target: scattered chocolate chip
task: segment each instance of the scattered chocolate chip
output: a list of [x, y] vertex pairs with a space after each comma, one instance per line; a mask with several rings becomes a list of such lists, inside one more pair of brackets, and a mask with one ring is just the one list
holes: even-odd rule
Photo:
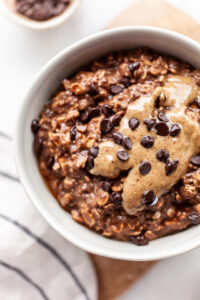
[[162, 112], [159, 112], [158, 114], [158, 118], [159, 120], [164, 122], [168, 122], [169, 120], [168, 116]]
[[142, 161], [139, 166], [139, 170], [142, 175], [145, 175], [149, 173], [151, 169], [151, 164], [147, 161]]
[[164, 149], [160, 149], [156, 154], [156, 158], [160, 161], [162, 162], [166, 162], [169, 157], [169, 152], [168, 151]]
[[100, 124], [100, 128], [103, 133], [107, 133], [112, 129], [112, 125], [110, 120], [108, 119], [103, 119]]
[[132, 143], [131, 139], [127, 136], [124, 136], [123, 139], [122, 144], [125, 148], [130, 150], [131, 148], [132, 150]]
[[129, 121], [129, 127], [132, 129], [130, 130], [135, 130], [139, 125], [139, 120], [135, 118], [131, 118]]
[[109, 200], [110, 198], [110, 201], [114, 202], [116, 204], [121, 204], [122, 200], [122, 198], [121, 194], [116, 192], [112, 192], [112, 195], [111, 193]]
[[106, 104], [102, 106], [102, 111], [105, 116], [108, 117], [113, 114], [112, 107], [110, 105]]
[[34, 119], [31, 124], [31, 129], [34, 134], [37, 133], [37, 132], [40, 128], [39, 121], [36, 119]]
[[77, 140], [76, 139], [77, 133], [77, 129], [75, 126], [71, 128], [70, 133], [70, 137], [71, 141]]
[[149, 242], [149, 241], [144, 235], [140, 235], [138, 236], [130, 236], [130, 242], [131, 242], [136, 245], [139, 246], [144, 246], [148, 244]]
[[146, 126], [148, 131], [149, 131], [155, 126], [156, 122], [156, 120], [154, 119], [147, 119], [143, 121], [145, 122], [144, 123]]
[[86, 170], [89, 171], [94, 167], [94, 157], [93, 156], [89, 156], [86, 163]]
[[196, 166], [199, 167], [200, 167], [200, 155], [198, 155], [196, 156], [191, 159], [191, 163]]
[[123, 140], [123, 135], [120, 133], [113, 133], [113, 139], [116, 144], [121, 145]]
[[95, 158], [98, 156], [99, 151], [99, 147], [91, 147], [89, 150], [89, 154]]
[[91, 109], [89, 115], [90, 118], [94, 118], [99, 116], [101, 112], [99, 107], [95, 107]]
[[146, 148], [151, 148], [153, 146], [154, 142], [154, 138], [150, 136], [144, 136], [141, 140], [141, 145]]
[[124, 77], [121, 79], [121, 83], [125, 86], [123, 87], [127, 88], [131, 85], [130, 78], [128, 77]]
[[121, 117], [117, 115], [114, 115], [111, 120], [111, 123], [112, 127], [116, 127], [119, 126], [121, 119]]
[[122, 150], [120, 150], [119, 152], [118, 150], [117, 156], [119, 160], [123, 161], [127, 161], [129, 158], [129, 154], [126, 152]]
[[47, 159], [46, 164], [49, 169], [51, 169], [54, 163], [54, 157], [53, 156], [49, 156]]
[[102, 189], [107, 192], [109, 192], [111, 187], [111, 183], [107, 181], [103, 181], [101, 185]]
[[123, 91], [123, 87], [121, 85], [113, 84], [110, 86], [110, 92], [114, 95], [116, 95], [122, 92]]
[[157, 131], [157, 134], [161, 136], [167, 136], [169, 132], [169, 130], [168, 125], [164, 122], [160, 122], [156, 124], [155, 127]]
[[172, 174], [172, 173], [176, 171], [179, 161], [177, 160], [171, 160], [168, 158], [166, 162], [165, 171], [166, 169], [166, 175], [168, 176]]
[[89, 88], [89, 94], [92, 96], [97, 96], [99, 94], [99, 90], [98, 86], [94, 83], [92, 83]]
[[188, 216], [188, 220], [191, 221], [192, 224], [196, 225], [200, 223], [200, 214], [196, 212], [191, 212]]
[[145, 191], [142, 195], [142, 204], [149, 206], [154, 205], [157, 203], [158, 199], [155, 195], [153, 191], [152, 190], [149, 190]]
[[129, 66], [129, 71], [132, 73], [139, 68], [140, 64], [140, 62], [133, 62], [135, 63], [130, 63]]
[[200, 108], [200, 99], [199, 98], [195, 98], [195, 100], [194, 101], [197, 107]]
[[170, 127], [170, 133], [169, 131], [170, 135], [170, 136], [174, 137], [178, 136], [181, 131], [181, 127], [177, 124], [172, 124]]
[[80, 117], [80, 121], [84, 123], [88, 121], [89, 119], [89, 111], [85, 111], [81, 113]]

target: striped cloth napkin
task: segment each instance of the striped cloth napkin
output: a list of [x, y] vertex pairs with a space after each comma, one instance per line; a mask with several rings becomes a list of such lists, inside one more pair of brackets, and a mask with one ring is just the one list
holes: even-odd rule
[[12, 139], [4, 133], [0, 132], [0, 152], [1, 156], [0, 169], [0, 192], [1, 196], [0, 209], [0, 299], [5, 300], [35, 300], [39, 299], [52, 300], [93, 300], [97, 299], [97, 286], [95, 273], [88, 255], [65, 240], [45, 222], [35, 209], [30, 201], [27, 197], [19, 181], [15, 167], [12, 152]]

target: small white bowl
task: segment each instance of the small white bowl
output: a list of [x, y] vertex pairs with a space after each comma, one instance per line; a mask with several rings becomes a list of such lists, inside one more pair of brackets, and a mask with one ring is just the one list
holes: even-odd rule
[[7, 15], [14, 21], [20, 25], [29, 28], [29, 29], [40, 30], [48, 29], [53, 28], [67, 21], [73, 14], [77, 8], [80, 2], [80, 0], [71, 0], [71, 3], [66, 8], [63, 13], [57, 16], [46, 21], [35, 21], [24, 16], [20, 14], [15, 10], [14, 5], [14, 1], [16, 0], [0, 0], [0, 4]]
[[85, 39], [67, 48], [53, 58], [50, 62], [45, 65], [33, 81], [24, 99], [17, 123], [14, 141], [15, 155], [19, 175], [27, 193], [40, 213], [49, 223], [54, 228], [64, 237], [79, 247], [87, 251], [100, 255], [119, 259], [140, 261], [160, 259], [183, 253], [200, 245], [200, 226], [198, 225], [176, 234], [158, 239], [149, 243], [149, 245], [140, 247], [127, 242], [122, 242], [106, 238], [75, 222], [68, 213], [61, 208], [46, 186], [40, 173], [37, 164], [32, 145], [33, 141], [33, 136], [30, 129], [32, 119], [38, 117], [39, 113], [43, 106], [49, 99], [63, 78], [69, 75], [93, 59], [110, 51], [116, 50], [135, 48], [142, 46], [147, 46], [168, 54], [176, 56], [188, 62], [197, 67], [200, 67], [200, 44], [182, 35], [167, 30], [149, 27], [125, 27], [99, 33]]

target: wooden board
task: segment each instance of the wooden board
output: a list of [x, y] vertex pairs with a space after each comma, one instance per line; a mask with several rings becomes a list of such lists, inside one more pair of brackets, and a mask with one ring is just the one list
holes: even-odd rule
[[[135, 2], [124, 11], [107, 27], [112, 28], [120, 26], [141, 25], [161, 27], [175, 31], [186, 35], [200, 42], [200, 25], [184, 13], [173, 6], [162, 0], [141, 0], [136, 2]], [[93, 261], [96, 269], [99, 283], [99, 300], [109, 300], [114, 299], [123, 293], [149, 270], [156, 262], [129, 262], [120, 260], [116, 260], [93, 255], [90, 255]]]

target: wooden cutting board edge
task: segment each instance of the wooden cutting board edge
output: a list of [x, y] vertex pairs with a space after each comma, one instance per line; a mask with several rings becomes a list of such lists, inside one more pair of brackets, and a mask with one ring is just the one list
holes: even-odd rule
[[[119, 14], [107, 28], [113, 28], [121, 26], [131, 26], [142, 25], [159, 27], [172, 30], [186, 35], [200, 42], [200, 25], [189, 16], [172, 5], [162, 0], [140, 0], [135, 2]], [[98, 279], [99, 295], [99, 300], [110, 300], [115, 299], [118, 297], [145, 274], [156, 262], [133, 262], [112, 259], [90, 254], [96, 270]]]

